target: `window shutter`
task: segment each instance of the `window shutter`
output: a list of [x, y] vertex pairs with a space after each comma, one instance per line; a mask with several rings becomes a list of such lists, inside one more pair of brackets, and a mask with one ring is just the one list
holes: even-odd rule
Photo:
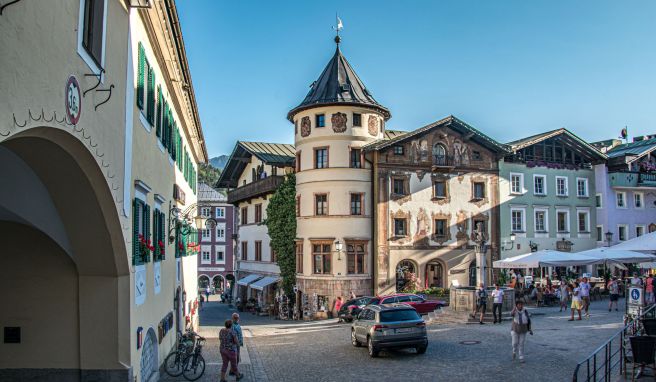
[[154, 249], [153, 254], [155, 262], [159, 259], [159, 247], [158, 243], [159, 237], [159, 225], [158, 227], [159, 219], [159, 213], [158, 209], [154, 209], [153, 212], [152, 226], [153, 236], [153, 245]]
[[[146, 204], [144, 203], [143, 225], [144, 227], [144, 237], [146, 241], [150, 240], [151, 236], [150, 229], [150, 207]], [[150, 251], [146, 252], [146, 256], [144, 258], [144, 262], [150, 262], [150, 257], [149, 252]]]
[[157, 89], [158, 96], [157, 97], [157, 104], [156, 125], [156, 135], [157, 137], [161, 137], [162, 120], [162, 102], [163, 98], [161, 88], [161, 86], [158, 86]]
[[137, 105], [139, 109], [143, 110], [144, 86], [144, 80], [145, 58], [145, 53], [144, 48], [141, 42], [138, 45], [138, 67], [137, 90]]
[[140, 264], [139, 259], [140, 259], [139, 252], [139, 244], [138, 231], [140, 221], [139, 216], [138, 199], [133, 199], [133, 237], [132, 239], [133, 243], [133, 247], [132, 262], [134, 266]]
[[160, 212], [159, 217], [159, 230], [160, 228], [159, 235], [160, 239], [164, 245], [160, 252], [160, 259], [163, 260], [165, 259], [165, 254], [168, 241], [167, 235], [165, 227], [165, 216], [164, 212]]
[[172, 140], [172, 132], [174, 124], [176, 124], [175, 120], [174, 119], [172, 115], [169, 125], [167, 127], [167, 143], [166, 147], [168, 152], [170, 153], [171, 152]]
[[169, 109], [168, 104], [165, 100], [164, 102], [162, 128], [161, 126], [162, 131], [161, 133], [160, 140], [163, 146], [165, 143], [165, 130], [169, 120]]
[[151, 126], [154, 124], [155, 98], [155, 74], [153, 68], [148, 63], [148, 74], [147, 97], [147, 119]]

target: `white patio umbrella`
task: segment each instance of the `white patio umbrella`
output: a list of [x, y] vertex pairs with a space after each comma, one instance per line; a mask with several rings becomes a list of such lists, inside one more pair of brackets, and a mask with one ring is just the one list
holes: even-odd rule
[[599, 259], [576, 253], [564, 252], [546, 249], [497, 261], [493, 263], [493, 268], [537, 268], [547, 266], [576, 266], [602, 263], [604, 260]]
[[615, 249], [617, 247], [603, 247], [601, 248], [595, 248], [584, 251], [578, 252], [578, 254], [584, 255], [610, 262], [623, 263], [639, 263], [656, 261], [656, 256], [639, 252], [629, 250]]
[[624, 242], [618, 244], [611, 247], [610, 248], [614, 250], [620, 250], [642, 251], [651, 252], [656, 251], [656, 232], [652, 232]]

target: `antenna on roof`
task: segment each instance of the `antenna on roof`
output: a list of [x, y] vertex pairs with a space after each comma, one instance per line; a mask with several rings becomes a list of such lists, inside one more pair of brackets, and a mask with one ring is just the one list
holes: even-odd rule
[[341, 19], [339, 18], [337, 12], [336, 14], [336, 26], [332, 27], [334, 28], [332, 29], [336, 31], [335, 43], [339, 45], [340, 41], [341, 43], [341, 38], [339, 35], [340, 30], [343, 29], [343, 24]]

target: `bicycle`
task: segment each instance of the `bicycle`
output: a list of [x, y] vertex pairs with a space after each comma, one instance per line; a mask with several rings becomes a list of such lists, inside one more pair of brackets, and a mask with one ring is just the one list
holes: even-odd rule
[[183, 377], [189, 381], [194, 381], [202, 377], [204, 373], [206, 364], [204, 359], [201, 353], [203, 345], [206, 340], [202, 336], [197, 336], [196, 340], [196, 344], [192, 353], [186, 356], [182, 362], [183, 364]]
[[165, 360], [165, 372], [172, 377], [176, 377], [182, 375], [184, 370], [183, 366], [185, 358], [190, 355], [194, 347], [196, 333], [188, 329], [184, 334], [178, 331], [177, 334], [176, 341], [177, 345], [175, 350], [170, 353]]

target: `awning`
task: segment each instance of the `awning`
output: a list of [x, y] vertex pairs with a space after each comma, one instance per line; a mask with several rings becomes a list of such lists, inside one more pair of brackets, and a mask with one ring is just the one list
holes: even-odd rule
[[275, 277], [267, 276], [250, 285], [250, 288], [262, 291], [265, 287], [269, 285], [277, 282], [280, 281], [280, 277]]
[[238, 280], [237, 284], [243, 286], [247, 286], [257, 280], [261, 279], [262, 277], [261, 275], [255, 274], [251, 274], [247, 276], [239, 280]]

